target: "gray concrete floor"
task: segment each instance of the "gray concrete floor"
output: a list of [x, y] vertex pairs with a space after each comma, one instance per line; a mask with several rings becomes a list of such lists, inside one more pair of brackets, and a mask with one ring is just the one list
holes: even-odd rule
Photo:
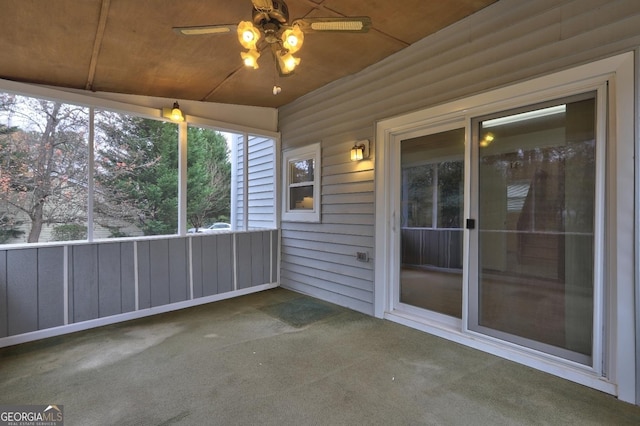
[[518, 424], [555, 425], [640, 425], [640, 408], [599, 392], [388, 321], [380, 320], [279, 288], [243, 297], [120, 324], [12, 347], [0, 350], [0, 404], [63, 404], [66, 425], [508, 425]]

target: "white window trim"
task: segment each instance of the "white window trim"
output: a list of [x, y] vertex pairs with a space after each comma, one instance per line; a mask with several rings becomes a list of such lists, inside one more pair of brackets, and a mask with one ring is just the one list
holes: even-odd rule
[[[282, 167], [282, 221], [301, 222], [311, 222], [320, 223], [321, 206], [320, 197], [321, 171], [321, 143], [315, 143], [305, 147], [288, 150], [283, 152], [281, 167]], [[290, 208], [290, 188], [297, 185], [290, 183], [289, 166], [289, 162], [313, 159], [314, 163], [313, 198], [313, 208], [309, 210], [296, 210]]]
[[[378, 153], [375, 175], [376, 213], [376, 258], [375, 273], [374, 312], [377, 317], [385, 318], [518, 362], [617, 396], [622, 401], [636, 403], [636, 350], [634, 294], [637, 279], [634, 275], [634, 249], [638, 244], [638, 237], [634, 238], [634, 198], [633, 193], [634, 149], [637, 144], [634, 134], [634, 55], [630, 52], [510, 86], [501, 88], [448, 103], [380, 121], [376, 124], [376, 138]], [[568, 93], [591, 89], [598, 84], [609, 84], [609, 119], [607, 164], [608, 172], [606, 187], [609, 203], [606, 224], [607, 248], [605, 280], [609, 286], [606, 308], [605, 370], [607, 378], [575, 368], [565, 362], [557, 362], [549, 357], [537, 356], [500, 341], [484, 339], [461, 328], [422, 319], [409, 313], [398, 314], [393, 311], [393, 296], [388, 285], [398, 272], [390, 260], [397, 249], [394, 245], [395, 234], [399, 228], [399, 216], [393, 203], [395, 166], [389, 162], [395, 142], [412, 132], [458, 120], [466, 120], [469, 127], [471, 117], [492, 111], [504, 110], [514, 106], [561, 97]], [[469, 265], [469, 254], [465, 252], [465, 264]], [[468, 203], [466, 203], [464, 217], [468, 217]]]

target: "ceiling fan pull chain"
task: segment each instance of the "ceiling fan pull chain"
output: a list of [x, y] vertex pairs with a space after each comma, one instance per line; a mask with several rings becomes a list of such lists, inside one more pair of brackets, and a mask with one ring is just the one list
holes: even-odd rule
[[282, 90], [281, 86], [278, 85], [278, 73], [277, 60], [274, 56], [274, 84], [272, 92], [274, 96], [279, 94]]

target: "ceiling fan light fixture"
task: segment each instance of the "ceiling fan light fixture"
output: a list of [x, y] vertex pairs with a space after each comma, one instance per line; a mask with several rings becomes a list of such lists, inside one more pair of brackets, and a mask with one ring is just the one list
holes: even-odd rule
[[250, 67], [254, 69], [258, 69], [259, 68], [258, 61], [259, 56], [260, 58], [260, 53], [255, 49], [251, 49], [247, 52], [241, 52], [241, 56], [244, 64], [245, 66]]
[[241, 21], [238, 25], [237, 32], [239, 41], [242, 46], [247, 49], [255, 49], [257, 43], [261, 35], [259, 30], [249, 21]]
[[288, 74], [294, 71], [296, 67], [300, 62], [300, 58], [295, 58], [291, 53], [287, 53], [283, 55], [278, 54], [277, 56], [280, 67], [282, 74]]
[[296, 53], [302, 46], [304, 39], [304, 34], [298, 25], [296, 25], [290, 29], [285, 30], [282, 34], [281, 38], [282, 38], [284, 48], [288, 50], [291, 53]]
[[[258, 60], [261, 55], [259, 51], [269, 49], [274, 58], [276, 71], [282, 76], [291, 75], [302, 60], [293, 56], [301, 49], [304, 41], [304, 35], [309, 32], [342, 32], [363, 33], [369, 31], [372, 25], [371, 18], [367, 16], [333, 17], [314, 17], [297, 19], [293, 21], [289, 21], [289, 8], [284, 0], [251, 0], [252, 6], [252, 21], [240, 21], [237, 25], [223, 24], [183, 27], [173, 27], [174, 32], [186, 35], [198, 35], [231, 33], [235, 30], [239, 42], [246, 51], [240, 53], [245, 66], [255, 69], [259, 69]], [[281, 89], [276, 85], [274, 89], [274, 94], [278, 94]]]

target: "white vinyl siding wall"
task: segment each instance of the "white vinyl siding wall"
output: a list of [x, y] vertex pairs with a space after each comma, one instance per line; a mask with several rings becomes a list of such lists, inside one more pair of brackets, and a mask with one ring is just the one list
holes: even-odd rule
[[244, 225], [245, 197], [245, 176], [243, 172], [245, 159], [245, 146], [243, 134], [232, 134], [232, 143], [235, 149], [233, 150], [231, 191], [231, 224], [233, 229], [243, 229]]
[[282, 248], [281, 285], [368, 313], [373, 313], [373, 262], [386, 259], [373, 259], [368, 263], [355, 262], [355, 251], [373, 252], [374, 224], [373, 160], [355, 164], [349, 161], [349, 150], [355, 140], [372, 139], [372, 160], [375, 155], [374, 129], [376, 121], [461, 98], [635, 49], [640, 45], [640, 2], [633, 0], [606, 1], [598, 0], [501, 0], [470, 17], [418, 42], [358, 74], [330, 84], [279, 109], [279, 123], [283, 149], [302, 146], [321, 141], [323, 157], [322, 194], [322, 219], [320, 224], [282, 223]]
[[373, 266], [372, 262], [357, 262], [356, 252], [373, 253], [373, 199], [373, 170], [371, 161], [350, 162], [350, 152], [354, 139], [345, 143], [323, 144], [322, 155], [321, 200], [321, 223], [281, 222], [283, 239], [282, 252], [281, 284], [286, 287], [340, 304], [362, 312], [373, 314]]
[[254, 136], [249, 136], [248, 191], [248, 207], [249, 211], [248, 224], [248, 230], [259, 229], [271, 229], [276, 227], [276, 207], [275, 144], [274, 139]]
[[234, 229], [245, 229], [245, 208], [248, 209], [248, 219], [246, 225], [246, 230], [264, 229], [276, 229], [276, 214], [277, 210], [276, 197], [276, 141], [272, 138], [248, 135], [248, 161], [246, 190], [248, 194], [245, 206], [245, 177], [243, 173], [244, 163], [246, 158], [245, 151], [244, 134], [233, 135], [233, 143], [236, 148], [232, 173], [233, 178], [231, 199], [233, 203], [231, 215]]

